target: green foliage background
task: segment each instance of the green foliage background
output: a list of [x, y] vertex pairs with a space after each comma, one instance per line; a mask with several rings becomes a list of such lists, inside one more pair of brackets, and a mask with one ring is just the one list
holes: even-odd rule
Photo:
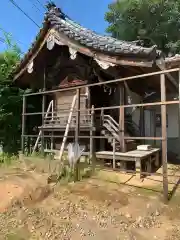
[[130, 41], [140, 39], [144, 40], [145, 46], [157, 45], [160, 50], [167, 54], [172, 54], [179, 53], [180, 49], [180, 1], [170, 0], [118, 0], [109, 5], [108, 11], [105, 15], [105, 19], [108, 21], [109, 25], [106, 31], [112, 35], [112, 36], [122, 40], [128, 40]]
[[5, 38], [7, 47], [5, 51], [0, 54], [0, 141], [3, 147], [3, 150], [8, 153], [16, 153], [20, 149], [21, 129], [21, 122], [22, 100], [22, 96], [24, 91], [14, 86], [12, 72], [15, 67], [20, 59], [21, 52], [17, 45], [12, 42], [10, 35], [5, 34]]

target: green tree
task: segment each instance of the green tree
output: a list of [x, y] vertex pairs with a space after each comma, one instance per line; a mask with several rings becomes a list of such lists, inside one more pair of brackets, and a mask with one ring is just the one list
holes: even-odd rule
[[141, 39], [144, 41], [144, 45], [148, 46], [156, 44], [158, 48], [167, 54], [171, 54], [178, 53], [180, 50], [180, 1], [168, 0], [118, 0], [108, 6], [108, 11], [105, 15], [105, 19], [108, 21], [109, 25], [106, 32], [113, 34], [111, 35], [119, 39], [131, 41], [134, 40]]
[[20, 59], [20, 55], [21, 53], [19, 48], [14, 44], [13, 44], [11, 39], [9, 35], [5, 34], [5, 39], [7, 48], [4, 52], [0, 53], [0, 140], [4, 151], [10, 153], [16, 153], [19, 149], [20, 145], [21, 127], [21, 121], [22, 101], [22, 97], [23, 91], [17, 87], [13, 86], [13, 78], [12, 74], [13, 70], [17, 64]]

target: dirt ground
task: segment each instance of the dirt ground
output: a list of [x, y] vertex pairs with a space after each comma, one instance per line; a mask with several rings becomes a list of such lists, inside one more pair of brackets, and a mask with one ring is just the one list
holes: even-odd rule
[[[37, 168], [33, 165], [25, 169], [19, 163], [18, 167], [4, 168], [0, 168], [0, 239], [15, 240], [23, 240], [33, 239], [44, 240], [48, 239], [77, 240], [84, 239], [111, 240], [151, 240], [155, 239], [162, 240], [180, 240], [180, 193], [178, 188], [167, 206], [163, 204], [161, 190], [162, 186], [161, 179], [153, 177], [147, 178], [143, 181], [134, 176], [103, 171], [92, 177], [77, 183], [62, 184], [54, 185], [47, 185], [47, 173], [41, 169]], [[176, 169], [175, 172], [176, 178], [170, 179], [170, 189], [173, 189], [178, 178], [178, 171], [180, 177], [180, 171]]]

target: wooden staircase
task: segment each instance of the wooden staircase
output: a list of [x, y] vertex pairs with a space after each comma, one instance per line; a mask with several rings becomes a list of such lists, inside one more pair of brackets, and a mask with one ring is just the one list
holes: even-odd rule
[[[104, 115], [103, 124], [103, 129], [101, 130], [101, 134], [105, 136], [107, 139], [109, 144], [113, 147], [113, 139], [115, 139], [115, 145], [116, 151], [121, 151], [120, 139], [119, 132], [119, 126], [117, 122], [109, 115]], [[135, 150], [137, 146], [137, 142], [134, 140], [125, 140], [126, 146], [126, 151], [130, 151]], [[127, 132], [125, 132], [125, 136], [129, 137], [131, 135]], [[130, 124], [129, 120], [127, 123], [125, 120], [125, 125], [130, 125]], [[137, 132], [137, 129], [136, 130]]]

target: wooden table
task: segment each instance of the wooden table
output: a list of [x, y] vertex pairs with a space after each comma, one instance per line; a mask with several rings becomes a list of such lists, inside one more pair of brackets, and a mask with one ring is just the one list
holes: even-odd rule
[[[135, 163], [135, 168], [137, 172], [139, 172], [141, 178], [142, 166], [142, 161], [146, 161], [147, 167], [147, 172], [151, 173], [152, 169], [152, 162], [156, 163], [155, 164], [155, 166], [159, 166], [159, 155], [160, 149], [158, 148], [153, 148], [153, 149], [145, 151], [139, 150], [135, 150], [124, 153], [119, 152], [115, 152], [115, 160], [118, 160], [126, 162], [127, 161], [134, 161]], [[100, 159], [113, 159], [113, 152], [109, 151], [99, 151], [101, 152], [96, 152], [96, 157]]]

